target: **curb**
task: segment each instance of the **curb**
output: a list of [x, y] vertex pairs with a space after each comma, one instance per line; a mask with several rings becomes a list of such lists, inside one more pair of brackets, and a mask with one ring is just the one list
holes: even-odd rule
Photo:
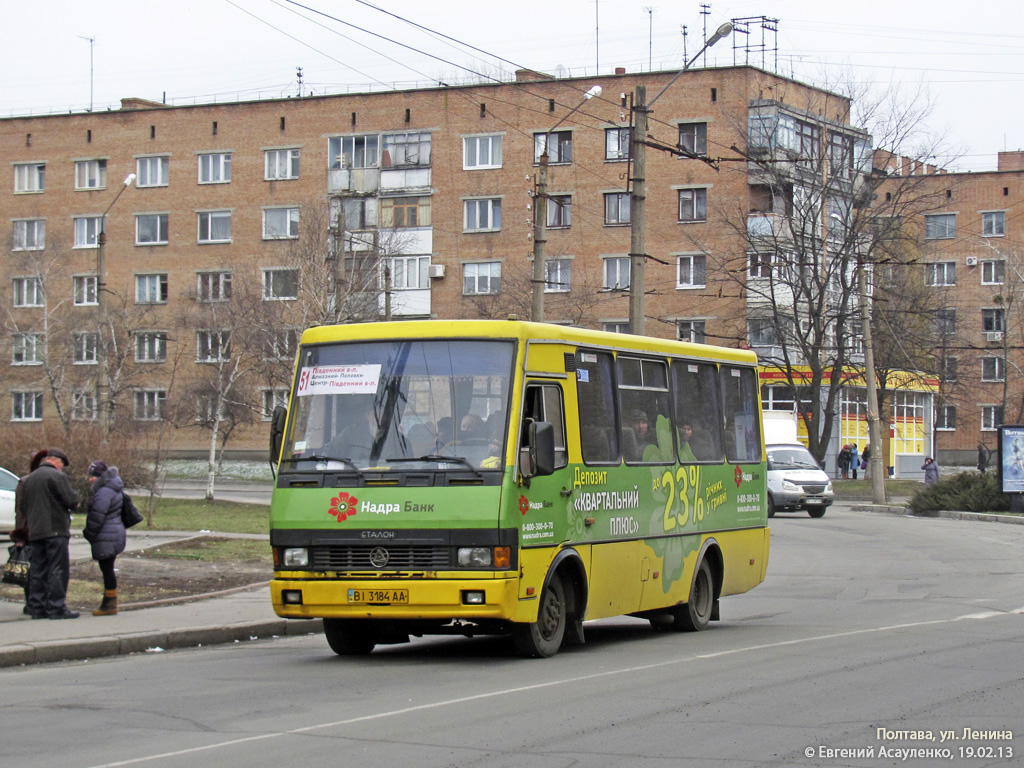
[[45, 641], [0, 647], [0, 668], [35, 664], [88, 659], [144, 652], [158, 652], [163, 650], [255, 640], [275, 636], [294, 636], [323, 632], [322, 620], [297, 620], [277, 619], [221, 626], [198, 627], [178, 630], [134, 633], [121, 636], [104, 636], [56, 641]]
[[1024, 525], [1024, 516], [1008, 515], [996, 513], [986, 513], [940, 510], [914, 513], [905, 505], [852, 504], [849, 508], [855, 511], [869, 512], [922, 518], [990, 522], [1015, 525]]

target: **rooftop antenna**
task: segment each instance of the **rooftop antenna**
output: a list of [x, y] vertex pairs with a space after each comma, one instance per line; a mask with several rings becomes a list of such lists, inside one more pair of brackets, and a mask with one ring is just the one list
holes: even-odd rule
[[685, 24], [681, 26], [681, 32], [683, 39], [684, 53], [683, 57], [683, 61], [688, 61], [687, 46], [687, 42], [688, 28]]
[[300, 65], [296, 67], [298, 86], [298, 96], [301, 97], [303, 96], [303, 69]]
[[[710, 14], [710, 3], [701, 3], [700, 6], [701, 7], [700, 14], [703, 18], [702, 22], [703, 24], [703, 40], [706, 42], [708, 38], [707, 33], [707, 20]], [[703, 54], [703, 67], [707, 66], [706, 58], [707, 56], [706, 47]]]
[[599, 47], [599, 11], [598, 0], [595, 0], [595, 46], [596, 68], [595, 74], [599, 74], [600, 70]]
[[653, 7], [648, 6], [643, 9], [649, 14], [649, 71], [653, 72], [653, 55], [652, 51], [653, 45]]
[[79, 35], [79, 39], [87, 40], [90, 44], [90, 99], [89, 112], [93, 112], [93, 100], [94, 78], [93, 53], [95, 41], [95, 36], [88, 37]]

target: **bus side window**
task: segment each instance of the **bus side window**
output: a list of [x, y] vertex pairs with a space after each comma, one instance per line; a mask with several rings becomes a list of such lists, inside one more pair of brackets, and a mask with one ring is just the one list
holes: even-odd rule
[[720, 388], [716, 366], [708, 363], [701, 363], [684, 360], [674, 360], [672, 366], [673, 396], [675, 407], [675, 422], [677, 427], [679, 460], [683, 462], [719, 462], [723, 459], [722, 440], [722, 413], [720, 405]]
[[755, 371], [751, 369], [739, 368], [723, 365], [720, 372], [725, 420], [725, 439], [727, 459], [734, 462], [753, 462], [761, 460], [761, 439], [757, 407], [759, 396]]
[[582, 459], [586, 464], [619, 464], [620, 458], [619, 429], [612, 354], [605, 352], [579, 350], [577, 354], [577, 395]]
[[561, 387], [556, 384], [531, 384], [526, 389], [523, 416], [521, 427], [520, 444], [523, 449], [528, 449], [529, 427], [530, 422], [550, 422], [554, 428], [555, 468], [565, 467], [568, 463], [564, 411]]

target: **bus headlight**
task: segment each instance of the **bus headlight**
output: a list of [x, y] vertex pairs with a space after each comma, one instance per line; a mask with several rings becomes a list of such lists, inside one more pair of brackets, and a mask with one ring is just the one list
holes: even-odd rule
[[282, 555], [282, 563], [284, 567], [307, 567], [309, 563], [308, 549], [304, 548], [284, 548]]
[[487, 547], [465, 547], [457, 549], [457, 562], [460, 567], [490, 567], [492, 563], [492, 558], [491, 549]]

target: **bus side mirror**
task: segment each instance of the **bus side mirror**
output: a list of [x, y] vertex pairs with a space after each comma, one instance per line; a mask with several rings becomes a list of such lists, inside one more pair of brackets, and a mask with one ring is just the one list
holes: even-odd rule
[[529, 446], [529, 465], [526, 477], [551, 475], [554, 471], [555, 465], [555, 454], [554, 425], [548, 422], [532, 422], [529, 426], [528, 432]]
[[270, 461], [272, 466], [278, 463], [280, 456], [287, 417], [287, 409], [282, 406], [276, 406], [273, 411], [271, 421], [271, 426], [269, 447], [270, 451]]

